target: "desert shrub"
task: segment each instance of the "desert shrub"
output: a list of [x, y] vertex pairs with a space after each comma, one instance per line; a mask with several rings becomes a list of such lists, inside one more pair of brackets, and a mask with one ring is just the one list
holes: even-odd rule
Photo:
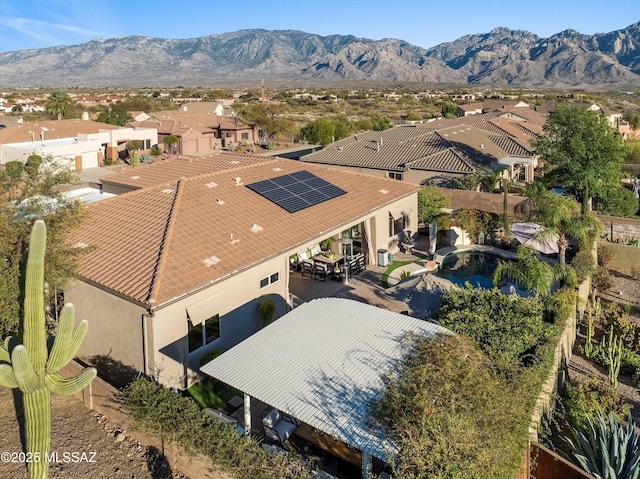
[[592, 421], [597, 420], [597, 412], [599, 407], [605, 414], [613, 413], [619, 420], [623, 421], [626, 417], [631, 409], [630, 405], [624, 402], [619, 393], [603, 381], [594, 380], [589, 382], [582, 382], [567, 385], [564, 404], [568, 421], [574, 426], [584, 428], [587, 424], [585, 416], [590, 417]]
[[477, 350], [471, 341], [460, 336], [444, 335], [436, 337], [410, 336], [404, 339], [411, 346], [408, 356], [383, 377], [384, 389], [380, 399], [372, 404], [373, 417], [386, 429], [387, 433], [401, 448], [393, 465], [395, 477], [412, 478], [513, 478], [527, 446], [529, 415], [522, 401], [511, 400], [520, 383], [511, 382], [497, 371], [491, 359]]
[[615, 302], [607, 307], [603, 314], [601, 322], [605, 335], [613, 332], [614, 336], [622, 338], [623, 344], [628, 348], [635, 352], [640, 354], [640, 323], [634, 323], [629, 320], [629, 312]]
[[612, 248], [602, 244], [598, 246], [597, 257], [597, 261], [598, 265], [603, 267], [608, 268], [615, 254]]
[[598, 267], [592, 279], [592, 283], [594, 287], [598, 290], [602, 291], [606, 291], [610, 289], [613, 285], [613, 279], [611, 275], [607, 269], [603, 267]]
[[137, 424], [162, 436], [163, 440], [172, 439], [183, 449], [189, 453], [200, 453], [208, 457], [224, 471], [239, 479], [293, 479], [313, 477], [311, 468], [300, 460], [288, 455], [275, 455], [263, 450], [257, 441], [248, 436], [239, 436], [234, 427], [218, 422], [202, 413], [198, 405], [191, 398], [183, 397], [145, 377], [140, 377], [128, 385], [122, 392], [122, 398], [125, 406]]
[[153, 156], [158, 156], [162, 154], [162, 150], [159, 147], [155, 146], [151, 149], [151, 153], [149, 153]]
[[[640, 367], [640, 357], [633, 352], [630, 348], [624, 346], [621, 348], [620, 367], [620, 374], [633, 376]], [[598, 345], [594, 349], [592, 359], [595, 363], [604, 368], [608, 368], [609, 364], [609, 357], [608, 350], [605, 338], [603, 337]]]

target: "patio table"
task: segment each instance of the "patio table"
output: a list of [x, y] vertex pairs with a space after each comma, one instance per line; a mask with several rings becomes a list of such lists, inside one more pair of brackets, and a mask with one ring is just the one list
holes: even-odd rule
[[324, 254], [319, 254], [311, 258], [315, 261], [323, 263], [330, 265], [332, 269], [344, 259], [344, 256], [340, 254], [336, 254], [331, 258]]

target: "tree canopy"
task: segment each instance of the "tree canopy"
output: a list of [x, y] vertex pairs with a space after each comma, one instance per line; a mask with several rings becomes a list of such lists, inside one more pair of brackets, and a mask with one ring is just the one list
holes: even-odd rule
[[48, 114], [57, 115], [58, 120], [61, 120], [63, 116], [69, 112], [72, 108], [74, 104], [72, 100], [67, 93], [59, 91], [52, 93], [49, 97], [47, 101], [45, 106]]
[[[20, 290], [26, 258], [25, 253], [33, 221], [46, 217], [48, 230], [45, 263], [45, 280], [48, 287], [47, 295], [49, 300], [53, 300], [54, 294], [62, 292], [70, 279], [74, 277], [82, 250], [69, 245], [65, 242], [65, 235], [82, 220], [83, 214], [81, 202], [65, 199], [60, 190], [60, 186], [77, 183], [77, 174], [69, 168], [65, 168], [48, 158], [43, 159], [36, 155], [32, 155], [24, 166], [21, 162], [9, 162], [6, 169], [0, 173], [0, 336], [14, 335], [18, 333], [22, 305]], [[51, 316], [55, 316], [55, 311], [50, 311]]]
[[129, 112], [120, 106], [114, 105], [108, 109], [101, 112], [97, 117], [97, 121], [100, 122], [111, 124], [119, 126], [124, 126], [128, 122], [132, 121], [134, 119]]
[[544, 135], [532, 141], [535, 151], [545, 163], [553, 167], [547, 175], [547, 179], [560, 185], [581, 197], [585, 207], [592, 195], [600, 193], [605, 185], [617, 185], [622, 177], [621, 166], [625, 153], [625, 146], [618, 132], [609, 125], [605, 117], [581, 107], [571, 107], [560, 104], [550, 115], [544, 127]]
[[429, 224], [443, 215], [443, 208], [450, 208], [451, 198], [443, 195], [439, 192], [435, 186], [424, 186], [418, 193], [418, 221], [425, 224]]

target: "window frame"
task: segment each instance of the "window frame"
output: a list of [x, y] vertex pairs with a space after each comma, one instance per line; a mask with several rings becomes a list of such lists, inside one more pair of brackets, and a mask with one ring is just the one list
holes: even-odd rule
[[[188, 350], [189, 354], [193, 353], [213, 343], [221, 337], [221, 323], [219, 314], [214, 314], [203, 322], [197, 325], [193, 325], [192, 321], [188, 317], [187, 320], [188, 323], [187, 328], [187, 336]], [[197, 343], [198, 345], [192, 348], [192, 334], [194, 330], [199, 330], [200, 338]], [[210, 323], [209, 327], [212, 334], [207, 333], [207, 323]], [[214, 321], [214, 324], [209, 322]], [[193, 340], [195, 343], [195, 338]]]

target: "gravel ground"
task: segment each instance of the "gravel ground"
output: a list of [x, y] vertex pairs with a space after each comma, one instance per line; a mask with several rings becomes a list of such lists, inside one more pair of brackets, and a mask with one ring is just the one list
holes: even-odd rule
[[[87, 408], [74, 397], [66, 397], [52, 396], [52, 418], [51, 451], [58, 453], [58, 462], [50, 463], [50, 479], [121, 479], [181, 479], [186, 477], [169, 469], [157, 450], [148, 448], [131, 439], [103, 416]], [[0, 452], [19, 453], [23, 451], [13, 398], [13, 392], [6, 388], [0, 388], [0, 432]], [[4, 456], [0, 466], [0, 478], [14, 479], [27, 478], [26, 464], [22, 462], [7, 462]], [[75, 456], [69, 456], [71, 462], [65, 462], [64, 452], [79, 453]], [[14, 453], [14, 459], [21, 459]]]
[[[626, 304], [630, 306], [630, 313], [629, 320], [640, 324], [640, 281], [634, 280], [626, 276], [614, 273], [613, 279], [614, 283], [610, 290], [599, 293], [603, 308], [612, 303]], [[580, 351], [580, 346], [584, 344], [585, 338], [585, 328], [582, 324], [576, 345], [574, 349], [572, 358], [569, 364], [571, 382], [582, 381], [598, 378], [602, 380], [607, 380], [607, 371], [586, 358]], [[620, 375], [618, 390], [625, 401], [632, 405], [632, 416], [636, 425], [640, 426], [640, 389], [632, 384], [631, 377]], [[599, 337], [596, 324], [596, 338]]]

